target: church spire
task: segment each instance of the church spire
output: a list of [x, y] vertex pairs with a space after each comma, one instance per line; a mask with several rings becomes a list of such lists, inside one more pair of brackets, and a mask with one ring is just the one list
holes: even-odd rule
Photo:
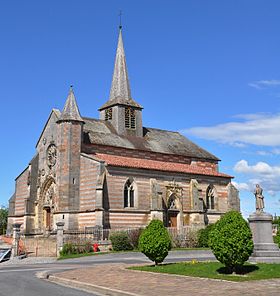
[[142, 114], [141, 114], [143, 107], [132, 99], [129, 81], [125, 55], [122, 37], [122, 27], [120, 22], [119, 30], [118, 43], [116, 54], [113, 76], [110, 93], [110, 97], [108, 101], [99, 108], [100, 114], [100, 119], [110, 122], [111, 124], [119, 135], [125, 135], [143, 137]]
[[64, 108], [58, 121], [60, 122], [63, 121], [76, 121], [83, 122], [83, 121], [80, 114], [76, 101], [73, 90], [73, 88], [71, 85], [69, 92]]
[[119, 32], [118, 43], [115, 60], [114, 70], [110, 94], [110, 100], [113, 100], [119, 98], [127, 100], [131, 99], [131, 94], [127, 68], [125, 55], [122, 36], [122, 28], [120, 24], [119, 28]]

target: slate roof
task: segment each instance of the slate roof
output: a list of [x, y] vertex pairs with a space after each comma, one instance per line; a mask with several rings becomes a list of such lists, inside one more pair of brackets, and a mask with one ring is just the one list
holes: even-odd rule
[[186, 164], [152, 160], [147, 159], [143, 159], [113, 155], [97, 153], [93, 157], [98, 159], [104, 161], [109, 165], [121, 167], [137, 168], [162, 171], [187, 173], [192, 174], [213, 176], [220, 177], [233, 178], [228, 175], [209, 168], [200, 167], [193, 165]]
[[87, 118], [83, 118], [84, 123], [84, 132], [88, 134], [89, 141], [93, 144], [111, 146], [129, 149], [133, 149], [152, 152], [177, 155], [181, 155], [187, 157], [219, 161], [217, 157], [200, 147], [179, 133], [170, 131], [151, 128], [143, 128], [144, 137], [124, 136], [118, 135], [110, 122], [102, 120]]

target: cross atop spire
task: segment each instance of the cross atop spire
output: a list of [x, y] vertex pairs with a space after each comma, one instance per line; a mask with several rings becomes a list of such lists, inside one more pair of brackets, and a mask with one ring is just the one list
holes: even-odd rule
[[122, 12], [120, 9], [119, 16], [119, 29], [122, 29]]
[[122, 30], [120, 25], [119, 32], [118, 43], [115, 60], [114, 70], [110, 94], [110, 100], [115, 100], [113, 99], [119, 98], [128, 100], [131, 99], [131, 94], [127, 68], [125, 55], [122, 36]]
[[76, 101], [73, 90], [73, 86], [71, 84], [68, 96], [63, 110], [60, 117], [59, 122], [64, 121], [78, 121], [83, 122], [83, 121], [80, 114]]

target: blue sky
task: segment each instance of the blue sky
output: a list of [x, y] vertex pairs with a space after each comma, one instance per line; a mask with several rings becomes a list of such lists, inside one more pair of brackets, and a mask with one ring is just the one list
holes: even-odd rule
[[13, 0], [0, 2], [0, 33], [1, 39], [0, 56], [1, 114], [0, 132], [1, 136], [0, 204], [6, 204], [14, 189], [14, 180], [28, 164], [34, 154], [36, 142], [52, 108], [62, 109], [69, 89], [69, 85], [73, 84], [80, 111], [83, 116], [98, 117], [98, 108], [108, 99], [117, 40], [119, 9], [123, 10], [123, 35], [133, 98], [144, 106], [143, 117], [144, 125], [164, 129], [181, 131], [188, 137], [220, 158], [220, 171], [234, 175], [236, 184], [240, 191], [242, 212], [246, 216], [254, 210], [254, 197], [251, 191], [255, 183], [260, 183], [265, 191], [266, 211], [280, 215], [280, 130], [280, 34], [279, 1], [255, 0], [210, 1], [194, 0], [114, 1], [72, 0], [27, 1]]

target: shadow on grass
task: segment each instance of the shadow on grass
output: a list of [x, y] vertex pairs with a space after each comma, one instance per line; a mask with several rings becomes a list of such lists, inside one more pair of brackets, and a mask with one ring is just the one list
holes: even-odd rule
[[[235, 270], [237, 271], [235, 271], [237, 275], [244, 275], [248, 274], [257, 270], [259, 270], [259, 267], [255, 265], [247, 265], [240, 267]], [[232, 274], [232, 270], [226, 267], [221, 267], [217, 269], [217, 272], [221, 274]]]

